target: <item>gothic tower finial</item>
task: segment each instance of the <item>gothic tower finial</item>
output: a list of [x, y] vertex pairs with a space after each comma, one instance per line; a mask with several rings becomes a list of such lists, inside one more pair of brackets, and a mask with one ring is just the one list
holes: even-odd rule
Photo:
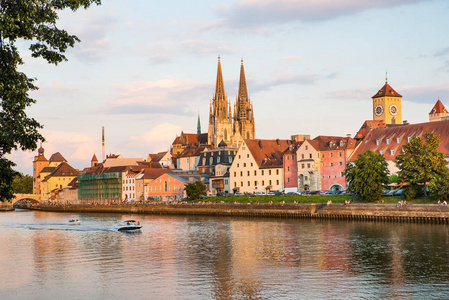
[[198, 138], [201, 134], [201, 129], [200, 118], [199, 109], [198, 112], [198, 117], [197, 128], [197, 132]]

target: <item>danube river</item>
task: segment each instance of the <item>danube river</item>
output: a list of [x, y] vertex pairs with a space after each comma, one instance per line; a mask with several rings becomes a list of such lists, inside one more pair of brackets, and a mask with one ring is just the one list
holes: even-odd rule
[[[445, 225], [280, 219], [262, 219], [103, 214], [71, 214], [30, 211], [0, 212], [0, 299], [432, 299], [449, 298], [449, 227]], [[116, 231], [114, 225], [127, 218], [138, 219], [143, 226], [141, 233], [124, 233]], [[67, 225], [68, 219], [81, 219], [81, 225]]]

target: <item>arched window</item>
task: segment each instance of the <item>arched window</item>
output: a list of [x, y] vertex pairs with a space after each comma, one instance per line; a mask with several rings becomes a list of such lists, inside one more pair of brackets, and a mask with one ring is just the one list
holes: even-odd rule
[[224, 140], [227, 140], [227, 130], [225, 127], [224, 134]]

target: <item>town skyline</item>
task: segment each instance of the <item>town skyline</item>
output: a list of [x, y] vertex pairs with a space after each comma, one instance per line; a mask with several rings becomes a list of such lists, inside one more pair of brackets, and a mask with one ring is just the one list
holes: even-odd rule
[[[346, 1], [336, 7], [333, 2], [297, 1], [279, 4], [273, 9], [273, 0], [256, 7], [251, 1], [238, 1], [227, 5], [202, 1], [188, 4], [181, 2], [177, 5], [159, 4], [154, 9], [146, 2], [134, 2], [126, 5], [115, 0], [73, 15], [61, 14], [61, 24], [69, 33], [78, 35], [82, 41], [67, 53], [68, 61], [54, 67], [29, 57], [26, 47], [20, 48], [25, 57], [23, 69], [29, 77], [36, 77], [40, 90], [30, 95], [38, 101], [26, 112], [45, 126], [41, 133], [48, 139], [44, 146], [47, 155], [59, 151], [77, 169], [88, 167], [94, 153], [101, 158], [101, 127], [106, 128], [106, 153], [121, 154], [126, 157], [145, 157], [150, 153], [168, 150], [172, 142], [182, 131], [195, 134], [199, 110], [202, 132], [207, 132], [209, 106], [215, 87], [217, 56], [221, 57], [225, 90], [232, 105], [238, 92], [240, 60], [244, 61], [248, 89], [256, 116], [256, 139], [286, 139], [295, 134], [353, 136], [365, 120], [372, 119], [372, 96], [384, 85], [386, 71], [391, 86], [402, 95], [403, 118], [413, 124], [428, 121], [428, 114], [439, 97], [445, 106], [449, 106], [448, 44], [444, 42], [445, 15], [449, 5], [443, 1], [402, 1], [380, 1], [356, 6], [356, 1]], [[36, 152], [15, 152], [10, 158], [17, 164], [16, 171], [32, 174], [31, 162]]]

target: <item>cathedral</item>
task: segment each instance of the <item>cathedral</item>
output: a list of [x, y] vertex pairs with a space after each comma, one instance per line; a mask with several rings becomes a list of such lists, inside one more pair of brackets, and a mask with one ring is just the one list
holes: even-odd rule
[[233, 110], [225, 92], [221, 66], [220, 57], [218, 57], [218, 65], [215, 92], [210, 106], [208, 136], [208, 144], [212, 145], [216, 147], [222, 142], [229, 146], [237, 146], [245, 139], [255, 139], [255, 123], [253, 110], [253, 106], [249, 98], [246, 83], [243, 61], [242, 59], [241, 64], [239, 86], [238, 94]]

